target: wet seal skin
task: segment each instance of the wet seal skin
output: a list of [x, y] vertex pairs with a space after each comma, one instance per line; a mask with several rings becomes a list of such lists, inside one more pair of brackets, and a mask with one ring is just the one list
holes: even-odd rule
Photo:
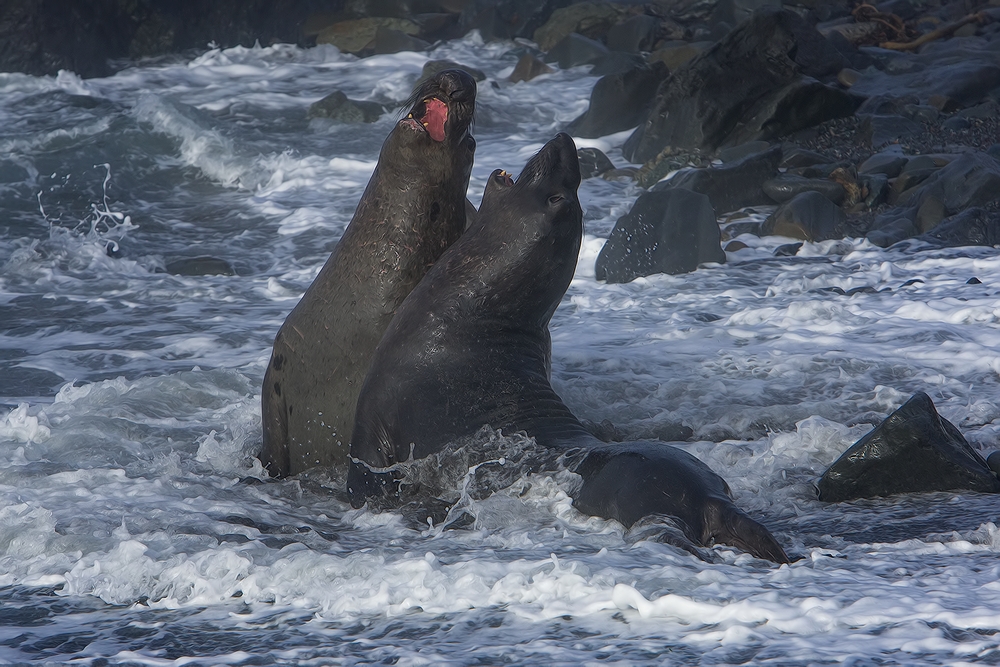
[[381, 147], [378, 163], [351, 221], [333, 253], [277, 333], [262, 387], [263, 448], [259, 458], [272, 476], [292, 475], [315, 466], [343, 465], [347, 460], [357, 396], [374, 350], [399, 305], [443, 252], [460, 237], [466, 226], [466, 196], [476, 144], [471, 132], [477, 88], [472, 76], [460, 70], [444, 70], [422, 84], [409, 101], [407, 116], [398, 122]]
[[661, 442], [603, 443], [586, 430], [551, 387], [549, 373], [551, 346], [548, 323], [573, 278], [582, 237], [582, 211], [577, 195], [580, 173], [575, 145], [567, 134], [558, 134], [529, 161], [516, 181], [496, 170], [487, 182], [478, 221], [447, 251], [402, 304], [375, 353], [358, 402], [347, 489], [353, 506], [399, 504], [400, 463], [437, 453], [449, 442], [471, 435], [486, 424], [506, 434], [525, 432], [547, 451], [563, 452], [563, 463], [583, 478], [582, 486], [573, 492], [575, 506], [584, 512], [632, 525], [641, 518], [667, 514], [680, 522], [687, 537], [698, 544], [726, 543], [771, 561], [788, 562], [788, 557], [767, 529], [734, 506], [727, 483], [694, 456]]

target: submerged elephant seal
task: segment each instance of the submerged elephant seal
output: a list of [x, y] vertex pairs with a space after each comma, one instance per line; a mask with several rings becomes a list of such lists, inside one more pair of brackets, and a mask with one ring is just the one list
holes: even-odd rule
[[543, 447], [558, 451], [581, 450], [572, 469], [584, 479], [573, 500], [579, 510], [631, 525], [643, 516], [667, 515], [680, 519], [689, 538], [704, 545], [714, 541], [734, 545], [760, 557], [787, 563], [787, 556], [767, 530], [733, 505], [726, 482], [693, 455], [659, 442], [602, 443], [588, 432], [551, 387], [547, 371], [551, 348], [548, 323], [573, 277], [582, 236], [582, 211], [576, 194], [581, 177], [574, 144], [569, 135], [559, 134], [528, 162], [516, 183], [499, 170], [490, 176], [476, 223], [443, 256], [401, 306], [376, 351], [359, 398], [348, 478], [348, 492], [355, 507], [371, 499], [390, 505], [400, 489], [395, 464], [434, 453], [450, 441], [476, 433], [485, 423], [506, 433], [524, 431]]
[[375, 348], [398, 306], [448, 246], [458, 239], [466, 227], [466, 195], [476, 143], [470, 132], [477, 87], [473, 77], [459, 70], [445, 70], [422, 84], [414, 93], [410, 113], [396, 125], [384, 143], [375, 170], [350, 223], [328, 261], [278, 331], [262, 386], [262, 416], [264, 439], [261, 461], [273, 476], [295, 474], [313, 466], [343, 463], [347, 460], [357, 396]]

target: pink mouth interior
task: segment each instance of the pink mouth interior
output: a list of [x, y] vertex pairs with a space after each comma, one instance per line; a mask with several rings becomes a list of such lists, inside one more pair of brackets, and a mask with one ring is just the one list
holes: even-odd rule
[[436, 98], [432, 98], [425, 101], [425, 110], [422, 122], [428, 133], [432, 139], [439, 142], [444, 140], [445, 136], [444, 126], [448, 116], [448, 109], [446, 104]]

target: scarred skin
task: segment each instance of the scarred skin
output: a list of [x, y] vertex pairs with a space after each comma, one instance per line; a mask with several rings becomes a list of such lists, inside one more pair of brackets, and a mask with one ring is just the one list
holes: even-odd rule
[[582, 238], [582, 211], [577, 197], [580, 175], [575, 146], [568, 135], [559, 134], [528, 162], [516, 183], [500, 171], [494, 172], [487, 184], [477, 222], [443, 256], [401, 306], [376, 351], [358, 402], [347, 489], [354, 507], [371, 500], [382, 507], [398, 501], [399, 475], [391, 467], [410, 458], [425, 458], [453, 440], [474, 434], [486, 424], [507, 434], [523, 431], [549, 450], [577, 454], [566, 459], [584, 482], [574, 494], [574, 505], [583, 512], [617, 520], [628, 526], [646, 516], [667, 515], [680, 519], [688, 538], [705, 546], [720, 541], [777, 562], [788, 562], [787, 556], [765, 527], [751, 519], [733, 504], [727, 483], [693, 455], [660, 442], [603, 443], [588, 432], [551, 387], [548, 371], [551, 347], [548, 325], [573, 276]]
[[382, 147], [376, 169], [341, 240], [318, 275], [277, 332], [262, 388], [263, 449], [259, 458], [272, 476], [293, 475], [312, 467], [344, 464], [347, 459], [357, 396], [375, 348], [400, 303], [446, 249], [459, 238], [466, 226], [466, 195], [476, 144], [470, 132], [477, 88], [471, 76], [459, 70], [445, 70], [426, 82], [413, 94], [411, 112], [394, 127]]

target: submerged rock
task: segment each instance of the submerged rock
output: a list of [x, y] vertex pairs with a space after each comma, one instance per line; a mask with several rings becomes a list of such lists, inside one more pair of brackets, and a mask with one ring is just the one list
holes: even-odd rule
[[877, 427], [848, 449], [822, 476], [818, 483], [820, 500], [834, 502], [907, 493], [954, 490], [961, 489], [991, 493], [1000, 492], [1000, 482], [979, 453], [973, 449], [955, 426], [938, 415], [930, 398], [924, 392], [918, 392]]
[[376, 102], [351, 100], [341, 91], [336, 91], [310, 105], [307, 114], [310, 118], [325, 118], [346, 123], [373, 123], [386, 111], [386, 107]]
[[612, 283], [630, 282], [636, 278], [657, 273], [678, 274], [695, 270], [699, 264], [710, 262], [725, 263], [726, 257], [721, 247], [721, 235], [714, 210], [706, 196], [682, 189], [675, 189], [662, 192], [649, 192], [640, 196], [629, 213], [619, 219], [596, 261], [595, 278]]
[[574, 136], [589, 138], [601, 137], [635, 127], [640, 123], [652, 102], [658, 85], [669, 74], [662, 64], [656, 64], [652, 66], [642, 65], [621, 73], [607, 75], [598, 80], [591, 94], [590, 105], [587, 111], [568, 125], [566, 131]]
[[215, 275], [233, 276], [238, 275], [230, 263], [225, 260], [209, 256], [198, 256], [200, 257], [178, 259], [168, 262], [165, 267], [167, 273], [183, 276], [204, 276]]
[[970, 208], [941, 222], [932, 230], [915, 238], [938, 247], [985, 246], [993, 246], [1000, 245], [1000, 213], [987, 211], [981, 208]]

